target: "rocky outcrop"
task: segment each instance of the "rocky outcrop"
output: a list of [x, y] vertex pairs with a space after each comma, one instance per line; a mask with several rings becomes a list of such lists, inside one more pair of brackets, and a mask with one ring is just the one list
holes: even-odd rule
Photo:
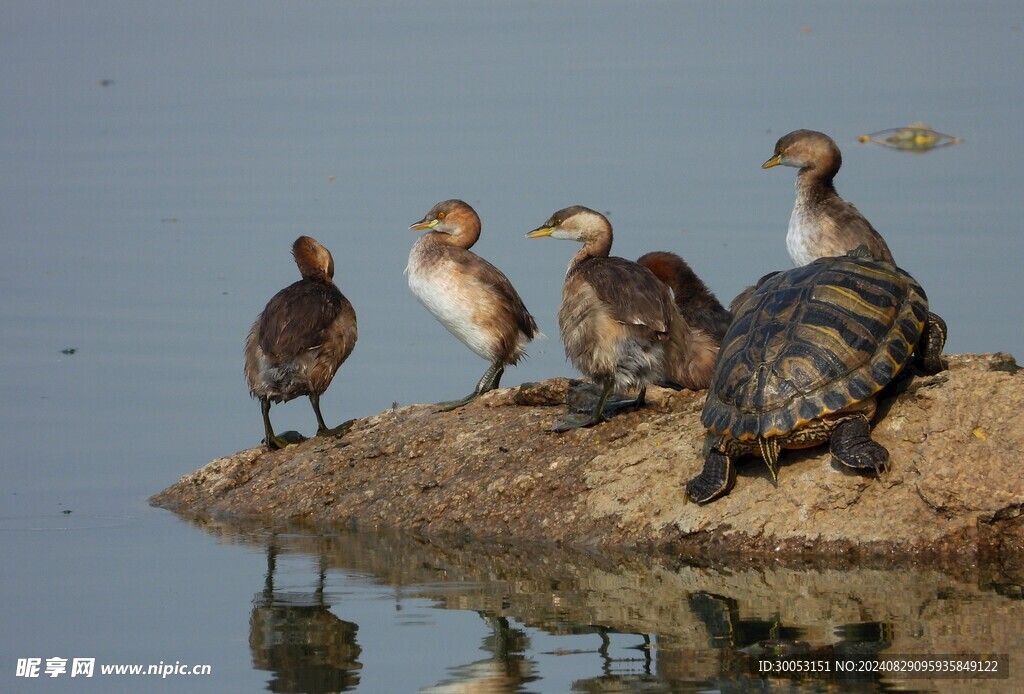
[[186, 513], [304, 520], [316, 524], [352, 523], [410, 529], [425, 535], [447, 534], [608, 547], [659, 546], [685, 557], [723, 554], [845, 557], [848, 561], [868, 555], [923, 557], [944, 561], [973, 561], [991, 557], [1008, 566], [1024, 565], [1024, 377], [1009, 354], [951, 356], [947, 372], [905, 380], [883, 404], [873, 435], [891, 452], [891, 471], [879, 477], [851, 472], [832, 463], [826, 448], [784, 453], [776, 487], [762, 461], [741, 460], [737, 484], [728, 496], [703, 506], [685, 502], [683, 483], [702, 469], [703, 430], [698, 422], [705, 392], [650, 389], [647, 409], [620, 415], [599, 426], [558, 435], [546, 431], [565, 407], [568, 379], [557, 379], [496, 391], [463, 408], [440, 414], [427, 404], [398, 408], [358, 421], [343, 440], [318, 438], [272, 453], [259, 446], [214, 461], [152, 498], [153, 504]]

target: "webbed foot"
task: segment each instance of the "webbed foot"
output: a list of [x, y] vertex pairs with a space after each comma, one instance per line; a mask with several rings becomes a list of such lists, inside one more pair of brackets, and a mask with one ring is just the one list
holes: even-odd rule
[[636, 397], [638, 398], [631, 398], [607, 401], [604, 406], [603, 411], [607, 414], [613, 414], [625, 411], [634, 410], [638, 409], [644, 406], [646, 402], [644, 398]]
[[262, 443], [266, 444], [269, 450], [279, 450], [284, 448], [289, 445], [299, 443], [307, 439], [298, 432], [293, 430], [287, 431], [275, 436], [269, 417], [269, 413], [271, 404], [268, 398], [262, 397], [260, 399], [262, 416], [264, 425], [265, 436]]
[[480, 394], [475, 391], [474, 392], [459, 400], [439, 402], [435, 404], [436, 409], [435, 412], [445, 412], [453, 410], [463, 406], [475, 399]]
[[549, 431], [556, 433], [561, 433], [575, 429], [590, 427], [607, 420], [603, 415], [585, 414], [569, 414], [558, 419]]
[[465, 397], [459, 400], [436, 403], [438, 409], [434, 412], [444, 412], [459, 408], [467, 404], [480, 395], [495, 389], [499, 387], [500, 380], [504, 371], [504, 365], [500, 362], [496, 362], [490, 366], [481, 378], [473, 392]]
[[301, 443], [308, 439], [297, 431], [289, 430], [277, 435], [271, 435], [263, 439], [269, 450], [279, 450], [291, 445]]
[[570, 384], [567, 396], [567, 404], [570, 411], [580, 413], [589, 413], [600, 407], [603, 412], [611, 414], [636, 409], [645, 405], [645, 388], [636, 397], [611, 400], [607, 391], [603, 386], [586, 381], [578, 381], [574, 380]]
[[352, 419], [342, 423], [335, 427], [330, 429], [318, 430], [317, 435], [320, 436], [340, 438], [346, 435], [352, 428], [356, 421], [356, 419]]

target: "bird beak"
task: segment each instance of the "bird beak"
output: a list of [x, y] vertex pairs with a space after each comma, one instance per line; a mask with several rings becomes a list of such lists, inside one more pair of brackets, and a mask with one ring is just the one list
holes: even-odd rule
[[525, 237], [531, 239], [540, 238], [548, 236], [551, 236], [553, 231], [554, 231], [555, 227], [546, 227], [542, 226], [529, 232]]
[[782, 154], [780, 153], [774, 155], [768, 160], [762, 164], [761, 169], [767, 169], [772, 168], [781, 164]]
[[431, 219], [424, 218], [424, 219], [416, 223], [412, 224], [409, 228], [411, 230], [417, 230], [432, 229], [438, 225], [439, 221], [437, 218]]

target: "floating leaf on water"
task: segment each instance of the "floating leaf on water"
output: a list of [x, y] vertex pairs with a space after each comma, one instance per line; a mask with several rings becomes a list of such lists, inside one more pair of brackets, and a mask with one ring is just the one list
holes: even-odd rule
[[948, 135], [935, 131], [925, 124], [918, 122], [906, 127], [887, 129], [859, 137], [858, 141], [862, 143], [870, 142], [893, 148], [916, 153], [922, 153], [962, 142], [960, 138]]

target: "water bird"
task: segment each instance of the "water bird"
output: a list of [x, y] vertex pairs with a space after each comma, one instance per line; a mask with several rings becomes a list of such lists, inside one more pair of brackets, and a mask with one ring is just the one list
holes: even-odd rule
[[537, 324], [508, 278], [496, 267], [470, 250], [480, 236], [481, 222], [475, 210], [463, 200], [451, 199], [435, 204], [421, 220], [409, 226], [410, 230], [427, 230], [412, 247], [406, 271], [410, 289], [416, 297], [444, 327], [472, 351], [490, 363], [473, 392], [459, 400], [437, 403], [443, 412], [466, 404], [481, 394], [497, 388], [506, 366], [517, 364], [525, 355], [525, 346], [540, 333]]
[[[552, 430], [559, 432], [593, 425], [603, 421], [605, 413], [624, 408], [643, 406], [647, 386], [667, 376], [667, 360], [675, 349], [678, 360], [699, 366], [693, 374], [682, 368], [673, 376], [683, 381], [678, 386], [695, 389], [706, 387], [710, 381], [717, 345], [711, 346], [709, 336], [688, 326], [674, 305], [667, 286], [643, 265], [610, 254], [613, 236], [611, 224], [604, 215], [583, 206], [572, 206], [556, 212], [544, 224], [528, 233], [527, 238], [548, 237], [578, 241], [584, 244], [570, 262], [564, 283], [558, 322], [567, 357], [573, 365], [601, 386], [601, 394], [591, 412], [583, 415], [570, 414], [558, 421]], [[610, 393], [638, 390], [636, 398], [608, 402]]]
[[835, 142], [823, 133], [810, 130], [796, 130], [777, 140], [773, 155], [761, 167], [766, 169], [781, 165], [799, 168], [796, 180], [796, 198], [789, 224], [786, 242], [789, 255], [796, 266], [806, 265], [821, 257], [843, 256], [863, 245], [876, 260], [894, 263], [893, 257], [884, 239], [855, 207], [837, 194], [833, 181], [842, 164], [841, 152]]
[[673, 298], [679, 312], [690, 326], [702, 330], [715, 338], [720, 342], [732, 320], [732, 314], [723, 307], [717, 298], [683, 258], [677, 254], [665, 251], [652, 251], [638, 258], [637, 263], [647, 267], [654, 275], [671, 289]]
[[290, 441], [274, 434], [269, 416], [271, 403], [286, 402], [303, 395], [309, 398], [318, 423], [317, 435], [344, 435], [352, 425], [351, 421], [329, 430], [319, 407], [319, 399], [329, 386], [337, 370], [352, 352], [357, 339], [357, 319], [351, 304], [334, 283], [334, 260], [328, 249], [309, 236], [299, 236], [292, 245], [292, 253], [302, 278], [274, 295], [252, 325], [245, 346], [245, 373], [251, 396], [260, 400], [267, 445], [271, 450], [282, 448]]

